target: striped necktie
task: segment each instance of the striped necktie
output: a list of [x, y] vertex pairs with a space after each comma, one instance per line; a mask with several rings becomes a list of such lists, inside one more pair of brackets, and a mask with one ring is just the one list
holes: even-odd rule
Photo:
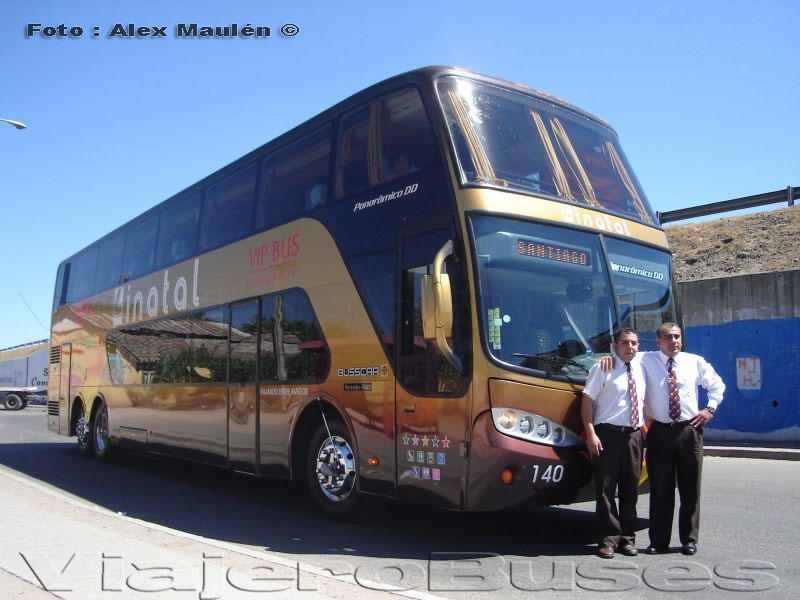
[[631, 425], [634, 429], [638, 428], [639, 420], [638, 399], [636, 385], [631, 369], [631, 364], [626, 362], [629, 393], [631, 406], [630, 411], [630, 419]]
[[668, 387], [669, 409], [669, 417], [674, 422], [680, 418], [680, 402], [677, 379], [674, 368], [673, 369], [674, 361], [673, 357], [668, 359]]

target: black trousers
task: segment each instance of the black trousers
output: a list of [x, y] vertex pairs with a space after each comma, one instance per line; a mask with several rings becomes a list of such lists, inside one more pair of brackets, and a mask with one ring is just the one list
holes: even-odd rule
[[[598, 544], [612, 548], [629, 543], [635, 544], [636, 507], [638, 496], [638, 486], [641, 473], [642, 457], [642, 442], [641, 429], [623, 428], [598, 423], [594, 429], [603, 446], [599, 456], [593, 458], [596, 494], [596, 507], [595, 516]], [[619, 496], [619, 507], [615, 500], [615, 494]]]
[[669, 547], [672, 528], [675, 499], [675, 488], [676, 480], [680, 498], [678, 526], [681, 544], [698, 543], [699, 529], [701, 478], [703, 455], [703, 430], [694, 428], [687, 421], [674, 424], [653, 423], [648, 432], [646, 443], [647, 449], [647, 464], [651, 487], [649, 516], [650, 520], [649, 533], [651, 545]]

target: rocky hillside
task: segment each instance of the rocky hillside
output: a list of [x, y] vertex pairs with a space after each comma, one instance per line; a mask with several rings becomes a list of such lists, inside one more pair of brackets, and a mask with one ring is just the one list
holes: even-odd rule
[[665, 228], [674, 257], [674, 266], [678, 282], [715, 278], [727, 276], [800, 269], [800, 206], [796, 206], [693, 224], [682, 224], [670, 225]]

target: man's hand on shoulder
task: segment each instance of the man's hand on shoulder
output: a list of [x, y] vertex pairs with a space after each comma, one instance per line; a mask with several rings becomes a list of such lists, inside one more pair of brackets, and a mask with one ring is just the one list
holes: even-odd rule
[[612, 370], [615, 366], [615, 362], [613, 357], [609, 355], [602, 357], [598, 363], [600, 369], [607, 372]]

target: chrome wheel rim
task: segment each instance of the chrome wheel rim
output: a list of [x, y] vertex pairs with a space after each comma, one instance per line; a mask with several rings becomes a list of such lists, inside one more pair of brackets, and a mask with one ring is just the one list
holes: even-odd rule
[[354, 453], [347, 440], [339, 436], [332, 436], [324, 441], [318, 452], [316, 463], [316, 474], [321, 491], [330, 501], [339, 502], [345, 500], [354, 489], [356, 475]]
[[76, 435], [79, 447], [86, 447], [88, 444], [88, 424], [86, 418], [83, 416], [81, 416], [76, 423]]
[[106, 411], [103, 409], [99, 409], [95, 416], [95, 449], [99, 454], [103, 454], [107, 446], [108, 434], [108, 424]]

